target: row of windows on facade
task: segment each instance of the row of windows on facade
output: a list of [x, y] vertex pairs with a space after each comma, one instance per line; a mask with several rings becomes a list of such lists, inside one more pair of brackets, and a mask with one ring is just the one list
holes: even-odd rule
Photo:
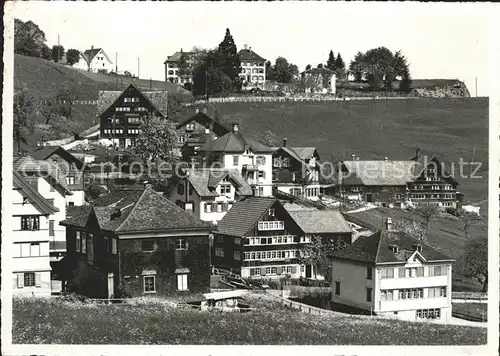
[[[255, 164], [259, 166], [262, 166], [266, 164], [266, 157], [264, 156], [257, 156], [255, 159]], [[239, 155], [233, 155], [233, 166], [238, 166], [240, 157]], [[251, 162], [250, 165], [253, 165], [254, 163], [254, 158], [253, 156], [249, 156], [248, 158], [250, 161]]]
[[[304, 195], [307, 197], [314, 197], [318, 196], [320, 191], [319, 188], [305, 188]], [[290, 194], [296, 196], [302, 196], [302, 188], [291, 188], [290, 190]]]
[[[247, 80], [258, 81], [263, 81], [265, 80], [264, 76], [255, 76], [257, 75], [251, 76], [249, 74], [248, 78], [246, 78]], [[244, 74], [240, 74], [240, 76], [245, 76]]]
[[[395, 270], [397, 270], [397, 274], [398, 278], [407, 278], [422, 277], [426, 276], [425, 271], [427, 269], [427, 276], [446, 276], [448, 272], [447, 266], [428, 266], [427, 268], [423, 267], [415, 267], [407, 268], [403, 267], [393, 268], [385, 268], [381, 269], [381, 278], [385, 279], [388, 278], [395, 278]], [[367, 267], [367, 276], [371, 276], [372, 267]]]
[[130, 112], [134, 111], [139, 112], [144, 112], [148, 111], [147, 108], [143, 107], [130, 107], [126, 106], [128, 107], [116, 107], [115, 110], [117, 112]]
[[295, 270], [296, 266], [286, 265], [284, 266], [263, 267], [257, 268], [250, 268], [250, 276], [276, 275], [279, 274], [290, 274], [294, 273], [294, 268]]
[[445, 185], [416, 185], [412, 188], [415, 190], [422, 190], [426, 189], [435, 190], [453, 190], [453, 188], [451, 185], [447, 184]]
[[[143, 276], [143, 292], [146, 293], [156, 293], [156, 276], [154, 275], [146, 275], [148, 276]], [[187, 291], [188, 289], [188, 275], [186, 274], [177, 274], [177, 290], [180, 291]], [[125, 279], [128, 280], [128, 276], [126, 276]]]
[[[243, 239], [243, 245], [265, 245], [286, 244], [290, 244], [295, 243], [295, 236], [291, 235], [283, 235], [281, 236], [257, 237], [250, 237]], [[300, 236], [299, 243], [307, 243], [311, 242], [311, 236]], [[242, 239], [239, 237], [234, 237], [233, 243], [237, 245], [242, 245]], [[217, 242], [224, 243], [225, 239], [223, 235], [218, 235], [216, 239]], [[269, 210], [274, 210], [273, 208]]]
[[[247, 73], [252, 74], [250, 73], [259, 74], [264, 74], [264, 69], [260, 68], [262, 69], [252, 68], [254, 69], [248, 68], [242, 68], [241, 72], [239, 73]], [[259, 77], [263, 79], [263, 76], [261, 76]]]
[[27, 272], [23, 273], [17, 273], [17, 288], [32, 287], [40, 287], [42, 286], [41, 279], [41, 272]]
[[244, 261], [259, 260], [279, 260], [295, 258], [301, 255], [299, 250], [276, 250], [274, 251], [248, 252], [244, 252]]
[[265, 67], [265, 63], [263, 62], [241, 62], [241, 66], [247, 67], [252, 66], [254, 66]]
[[104, 134], [128, 134], [137, 135], [141, 133], [143, 131], [140, 129], [105, 129], [103, 130]]
[[[142, 121], [143, 120], [139, 117], [126, 117], [128, 124], [140, 124]], [[122, 118], [111, 117], [109, 118], [108, 119], [110, 124], [117, 124], [121, 125], [122, 122]]]
[[403, 289], [381, 290], [380, 297], [382, 301], [390, 301], [395, 300], [395, 296], [397, 295], [399, 300], [410, 299], [420, 299], [424, 298], [424, 288], [426, 291], [425, 298], [434, 298], [447, 297], [447, 286], [441, 286], [439, 287], [421, 288]]
[[13, 256], [14, 258], [37, 257], [49, 257], [49, 247], [47, 242], [43, 243], [37, 242], [29, 242], [27, 243], [14, 243]]
[[[35, 231], [40, 230], [40, 216], [32, 215], [25, 215], [21, 216], [21, 230], [26, 231]], [[49, 236], [54, 236], [55, 230], [55, 224], [54, 220], [49, 220]]]
[[450, 199], [454, 198], [454, 195], [452, 194], [412, 194], [411, 197], [413, 199], [419, 200], [420, 199]]

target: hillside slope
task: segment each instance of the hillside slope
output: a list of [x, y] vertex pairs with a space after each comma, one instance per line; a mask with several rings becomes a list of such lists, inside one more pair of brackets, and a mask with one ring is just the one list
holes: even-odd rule
[[[473, 160], [481, 163], [481, 169], [475, 174], [483, 176], [479, 179], [458, 177], [459, 190], [466, 194], [466, 200], [477, 203], [487, 198], [488, 144], [488, 99], [480, 98], [438, 99], [426, 98], [422, 99], [321, 102], [247, 103], [227, 103], [215, 104], [223, 122], [229, 124], [233, 122], [239, 123], [242, 132], [252, 135], [270, 130], [276, 133], [279, 138], [287, 137], [289, 146], [317, 146], [322, 160], [330, 160], [332, 155], [339, 159], [349, 159], [353, 153], [361, 159], [407, 159], [414, 155], [416, 148], [436, 154], [447, 162], [454, 162], [458, 174], [460, 158], [467, 162]], [[463, 172], [468, 173], [468, 166]]]

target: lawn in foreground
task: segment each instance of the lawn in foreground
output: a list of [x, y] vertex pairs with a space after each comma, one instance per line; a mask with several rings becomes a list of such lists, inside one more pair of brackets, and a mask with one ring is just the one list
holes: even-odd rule
[[174, 308], [166, 304], [118, 305], [90, 305], [53, 299], [15, 299], [13, 306], [13, 342], [24, 344], [217, 344], [386, 344], [410, 345], [415, 344], [442, 345], [477, 345], [486, 343], [486, 328], [413, 323], [387, 320], [340, 316], [322, 316], [312, 315], [289, 309], [272, 300], [263, 301], [251, 297], [247, 302], [258, 309], [247, 313], [231, 313], [209, 312]]

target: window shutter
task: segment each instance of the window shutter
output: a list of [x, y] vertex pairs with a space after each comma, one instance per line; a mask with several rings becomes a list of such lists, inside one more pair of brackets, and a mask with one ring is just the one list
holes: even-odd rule
[[190, 249], [189, 248], [189, 243], [186, 239], [185, 244], [186, 250]]
[[277, 267], [276, 275], [277, 273], [277, 275], [281, 275], [282, 273], [282, 268], [281, 267]]
[[291, 271], [292, 274], [295, 274], [297, 271], [297, 267], [296, 266], [292, 266]]
[[35, 275], [35, 286], [37, 287], [41, 287], [41, 272], [36, 272]]
[[261, 275], [264, 275], [262, 276], [266, 275], [266, 268], [261, 268]]
[[23, 288], [24, 286], [24, 274], [22, 273], [18, 273], [17, 276], [17, 287], [19, 288]]

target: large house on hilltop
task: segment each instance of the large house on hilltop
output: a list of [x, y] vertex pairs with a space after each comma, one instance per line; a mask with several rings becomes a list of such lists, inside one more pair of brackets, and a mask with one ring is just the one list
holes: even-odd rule
[[243, 82], [243, 86], [249, 89], [256, 87], [263, 87], [266, 81], [266, 59], [260, 56], [253, 51], [251, 47], [247, 48], [245, 44], [245, 48], [239, 51], [238, 54], [241, 64], [242, 69], [239, 75]]
[[273, 154], [273, 186], [280, 191], [300, 197], [312, 200], [317, 200], [320, 193], [320, 185], [319, 178], [320, 172], [319, 155], [315, 147], [291, 147], [287, 145], [287, 140], [285, 137], [282, 147], [276, 148]]
[[60, 224], [66, 226], [68, 252], [65, 261], [65, 277], [68, 291], [96, 298], [110, 298], [114, 297], [164, 295], [179, 291], [207, 292], [210, 287], [210, 274], [209, 233], [211, 224], [204, 222], [174, 204], [162, 195], [149, 188], [135, 188], [119, 189], [98, 199], [93, 206], [83, 206], [79, 213]]
[[402, 232], [393, 230], [392, 223], [389, 217], [384, 228], [369, 236], [360, 236], [349, 246], [331, 256], [332, 262], [332, 302], [342, 304], [380, 315], [384, 315], [409, 320], [433, 320], [446, 322], [451, 319], [452, 264], [454, 260], [431, 247], [417, 240]]
[[198, 54], [197, 52], [186, 52], [181, 49], [180, 51], [175, 53], [167, 58], [164, 63], [165, 67], [165, 81], [166, 81], [182, 85], [193, 82], [193, 77], [192, 72], [194, 68], [195, 61]]
[[403, 161], [392, 161], [387, 159], [380, 161], [361, 161], [354, 158], [352, 161], [342, 161], [339, 179], [341, 194], [349, 199], [370, 202], [400, 203], [407, 202], [417, 205], [424, 203], [434, 204], [442, 208], [457, 207], [457, 182], [447, 173], [443, 164], [436, 156], [423, 155], [418, 149], [416, 155], [409, 160]]
[[240, 132], [237, 124], [233, 124], [233, 130], [214, 140], [210, 140], [199, 149], [200, 155], [204, 156], [205, 164], [210, 166], [228, 169], [237, 169], [252, 187], [255, 196], [272, 196], [272, 157], [273, 149], [262, 144], [255, 140], [247, 138]]
[[193, 168], [186, 170], [184, 177], [179, 177], [170, 187], [166, 194], [167, 197], [177, 205], [190, 212], [202, 220], [217, 224], [240, 198], [253, 195], [252, 188], [236, 169], [227, 169]]
[[80, 53], [80, 61], [74, 64], [73, 67], [76, 68], [94, 72], [102, 71], [109, 72], [113, 71], [114, 69], [113, 63], [109, 57], [102, 48], [94, 48], [92, 45], [91, 49], [86, 50]]
[[124, 148], [136, 145], [135, 141], [140, 133], [141, 120], [149, 114], [166, 119], [168, 110], [168, 94], [166, 90], [150, 91], [145, 91], [139, 90], [137, 86], [131, 83], [124, 91], [99, 91], [97, 107], [97, 116], [100, 120], [100, 132], [101, 138], [106, 140], [106, 143]]

